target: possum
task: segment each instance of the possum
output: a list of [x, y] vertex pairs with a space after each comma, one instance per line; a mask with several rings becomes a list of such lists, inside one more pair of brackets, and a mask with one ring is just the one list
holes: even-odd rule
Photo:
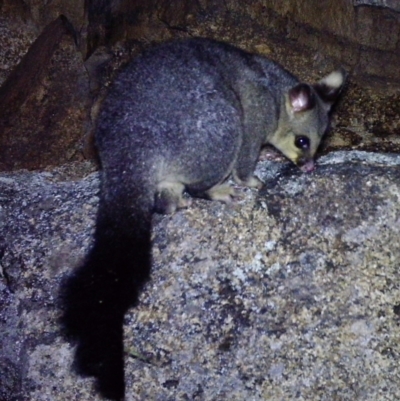
[[244, 51], [229, 44], [202, 38], [166, 42], [144, 51], [121, 71], [113, 83], [100, 111], [95, 137], [101, 165], [100, 198], [93, 245], [83, 263], [68, 277], [63, 290], [65, 305], [62, 320], [66, 335], [76, 343], [75, 364], [79, 373], [97, 378], [97, 389], [104, 398], [121, 401], [125, 397], [123, 331], [123, 319], [128, 309], [137, 304], [140, 291], [149, 278], [151, 266], [152, 213], [172, 213], [190, 203], [184, 193], [191, 196], [229, 202], [237, 198], [237, 193], [227, 180], [231, 178], [240, 186], [260, 188], [263, 183], [253, 174], [263, 144], [271, 144], [303, 171], [308, 172], [314, 170], [314, 157], [329, 122], [329, 112], [344, 85], [346, 74], [343, 69], [336, 70], [313, 85], [302, 83], [280, 65], [264, 57]]

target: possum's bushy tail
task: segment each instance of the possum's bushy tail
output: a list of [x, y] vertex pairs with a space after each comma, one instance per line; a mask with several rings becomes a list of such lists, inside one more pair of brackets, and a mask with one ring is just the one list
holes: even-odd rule
[[117, 202], [118, 207], [108, 207], [101, 199], [97, 220], [94, 244], [83, 265], [76, 270], [63, 286], [62, 293], [65, 310], [62, 318], [62, 322], [66, 335], [77, 344], [75, 363], [78, 373], [84, 376], [94, 376], [97, 380], [97, 387], [102, 396], [114, 400], [123, 400], [125, 395], [123, 336], [123, 322], [126, 311], [137, 302], [139, 291], [149, 277], [151, 264], [151, 210], [146, 210]]

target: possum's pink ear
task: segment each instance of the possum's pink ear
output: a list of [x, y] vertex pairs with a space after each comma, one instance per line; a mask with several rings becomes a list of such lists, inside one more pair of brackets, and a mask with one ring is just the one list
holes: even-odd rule
[[319, 81], [314, 87], [315, 90], [321, 99], [327, 105], [329, 109], [332, 105], [337, 99], [344, 85], [347, 76], [347, 72], [342, 68], [338, 70], [334, 71]]
[[310, 86], [306, 84], [302, 83], [295, 86], [289, 90], [289, 108], [292, 113], [296, 113], [312, 109], [316, 104], [315, 100], [315, 96]]

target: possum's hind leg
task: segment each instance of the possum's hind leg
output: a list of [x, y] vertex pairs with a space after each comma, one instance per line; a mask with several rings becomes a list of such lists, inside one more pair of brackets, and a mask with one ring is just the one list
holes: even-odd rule
[[233, 176], [234, 180], [238, 185], [247, 187], [260, 189], [263, 185], [264, 184], [259, 178], [254, 175], [252, 175], [244, 179], [239, 178], [238, 173], [234, 170]]
[[216, 185], [205, 192], [205, 195], [208, 199], [221, 201], [227, 203], [229, 203], [235, 200], [241, 200], [242, 196], [233, 186], [226, 182], [221, 184]]
[[177, 209], [184, 208], [189, 206], [192, 200], [183, 198], [183, 193], [185, 188], [183, 184], [178, 182], [170, 182], [166, 181], [159, 184], [157, 192], [155, 196], [155, 212], [163, 214], [170, 214], [174, 213]]

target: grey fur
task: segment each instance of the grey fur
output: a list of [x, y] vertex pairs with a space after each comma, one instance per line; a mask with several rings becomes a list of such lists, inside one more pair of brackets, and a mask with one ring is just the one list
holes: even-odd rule
[[191, 39], [163, 44], [147, 51], [129, 64], [116, 79], [103, 105], [99, 118], [96, 139], [102, 166], [102, 181], [94, 244], [85, 262], [69, 279], [65, 286], [64, 297], [66, 306], [63, 321], [66, 334], [78, 343], [75, 360], [79, 373], [96, 377], [99, 390], [105, 397], [117, 400], [124, 398], [123, 347], [123, 318], [127, 309], [137, 303], [139, 290], [149, 277], [151, 262], [151, 216], [154, 211], [171, 213], [189, 202], [181, 195], [185, 191], [192, 195], [229, 202], [237, 193], [225, 182], [230, 175], [241, 185], [260, 187], [262, 182], [253, 175], [261, 147], [270, 142], [306, 172], [314, 169], [313, 158], [328, 123], [328, 113], [330, 106], [339, 93], [345, 78], [344, 71], [334, 72], [314, 86], [299, 83], [294, 76], [272, 61], [225, 44], [205, 39]]
[[[185, 189], [194, 196], [229, 199], [214, 188], [232, 174], [238, 184], [259, 186], [259, 182], [253, 179], [253, 173], [262, 145], [270, 142], [296, 163], [305, 163], [313, 157], [328, 123], [328, 109], [313, 88], [312, 93], [315, 98], [314, 108], [290, 115], [288, 92], [299, 83], [294, 76], [272, 61], [260, 56], [250, 54], [226, 44], [204, 39], [192, 39], [185, 41], [166, 43], [148, 51], [136, 59], [119, 75], [103, 107], [97, 134], [97, 141], [106, 181], [111, 180], [114, 184], [102, 186], [106, 192], [115, 185], [133, 185], [138, 181], [145, 181], [147, 189], [146, 202], [153, 202], [156, 192], [167, 204], [164, 208], [166, 212], [176, 210], [171, 201], [177, 206], [181, 205], [180, 192]], [[310, 152], [299, 152], [293, 145], [293, 133], [310, 137]], [[335, 90], [340, 91], [341, 83]], [[291, 144], [287, 143], [289, 135]]]

